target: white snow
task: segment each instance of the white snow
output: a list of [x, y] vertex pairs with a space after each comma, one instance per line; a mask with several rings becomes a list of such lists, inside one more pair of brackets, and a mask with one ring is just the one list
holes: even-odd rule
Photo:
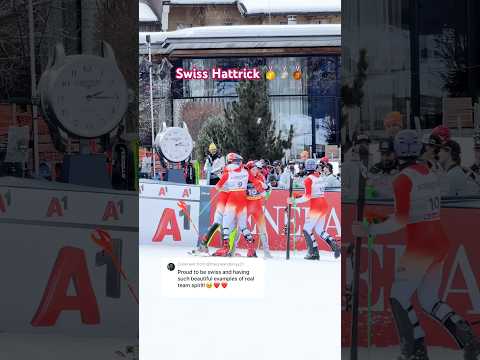
[[152, 53], [162, 53], [166, 54], [174, 50], [179, 49], [256, 48], [299, 47], [312, 47], [333, 46], [337, 47], [341, 45], [341, 24], [302, 24], [298, 25], [248, 25], [226, 26], [212, 26], [188, 28], [170, 32], [139, 32], [140, 53], [146, 52], [145, 46], [147, 33], [151, 36], [152, 48]]
[[[374, 347], [369, 348], [359, 348], [358, 355], [358, 359], [373, 360], [385, 360], [396, 359], [400, 352], [399, 347], [384, 347], [380, 348]], [[435, 360], [463, 360], [463, 352], [458, 350], [451, 349], [439, 347], [428, 347], [427, 351], [430, 359]], [[350, 359], [350, 348], [342, 348], [342, 359], [346, 360]]]
[[76, 360], [95, 359], [110, 360], [129, 359], [128, 357], [122, 358], [115, 354], [116, 351], [121, 351], [125, 353], [125, 346], [137, 345], [137, 339], [132, 339], [89, 337], [76, 337], [59, 335], [8, 333], [0, 333], [0, 359], [17, 360], [25, 359], [46, 360], [61, 359]]
[[310, 13], [341, 13], [341, 0], [294, 0], [296, 1], [288, 0], [238, 0], [238, 6], [242, 15], [250, 16], [253, 15], [276, 14], [285, 14], [290, 15]]
[[173, 5], [222, 5], [226, 4], [227, 5], [234, 4], [238, 1], [236, 0], [170, 0], [169, 3]]
[[208, 26], [187, 28], [169, 32], [153, 32], [149, 33], [139, 32], [139, 39], [140, 43], [145, 43], [145, 36], [150, 33], [152, 43], [157, 43], [169, 40], [180, 39], [203, 39], [253, 37], [284, 37], [307, 36], [337, 36], [341, 35], [341, 24], [299, 24], [297, 25], [245, 25], [223, 26]]
[[156, 15], [148, 4], [141, 2], [139, 2], [139, 21], [142, 22], [158, 21], [158, 17]]
[[198, 299], [167, 299], [160, 293], [158, 264], [161, 257], [184, 257], [189, 248], [160, 245], [142, 245], [140, 249], [140, 351], [142, 360], [156, 360], [160, 358], [172, 360], [243, 360], [247, 359], [264, 360], [320, 359], [339, 360], [341, 351], [340, 340], [341, 301], [340, 282], [340, 260], [334, 259], [331, 253], [321, 253], [322, 261], [308, 261], [303, 259], [304, 253], [296, 252], [290, 260], [286, 261], [284, 252], [274, 252], [275, 259], [266, 260], [265, 277], [265, 297], [261, 299], [226, 300]]

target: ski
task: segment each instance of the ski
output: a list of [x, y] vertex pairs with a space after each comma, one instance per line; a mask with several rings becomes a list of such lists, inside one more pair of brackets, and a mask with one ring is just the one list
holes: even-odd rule
[[188, 251], [187, 254], [193, 256], [203, 257], [207, 257], [212, 256], [212, 255], [208, 253], [200, 252], [194, 249], [195, 250]]
[[[198, 251], [194, 249], [195, 250], [188, 251], [187, 254], [192, 256], [203, 257], [221, 257], [219, 256], [215, 256], [214, 254], [198, 252]], [[234, 253], [236, 254], [227, 257], [245, 257], [247, 256], [238, 253]]]

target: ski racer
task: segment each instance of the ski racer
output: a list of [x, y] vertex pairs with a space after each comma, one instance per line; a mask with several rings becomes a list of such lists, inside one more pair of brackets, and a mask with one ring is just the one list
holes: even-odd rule
[[222, 229], [223, 247], [217, 250], [213, 256], [231, 256], [231, 249], [229, 239], [230, 234], [237, 225], [242, 234], [247, 241], [248, 245], [247, 257], [256, 257], [255, 244], [251, 233], [247, 227], [247, 196], [246, 191], [249, 180], [256, 187], [258, 191], [262, 191], [262, 184], [256, 179], [252, 177], [243, 165], [243, 158], [239, 155], [235, 153], [229, 153], [227, 156], [227, 165], [220, 180], [215, 186], [218, 191], [222, 190], [227, 194], [224, 209], [222, 223]]
[[309, 202], [309, 212], [303, 228], [303, 232], [308, 248], [308, 253], [305, 258], [308, 260], [319, 260], [319, 255], [318, 246], [314, 234], [314, 230], [330, 247], [335, 254], [336, 259], [340, 256], [340, 250], [335, 239], [324, 230], [325, 218], [327, 214], [328, 204], [324, 196], [326, 184], [317, 169], [316, 159], [307, 159], [305, 162], [306, 177], [304, 181], [304, 194], [299, 198], [288, 198], [287, 202], [294, 205], [306, 202]]
[[272, 258], [269, 249], [268, 238], [266, 226], [266, 221], [263, 208], [265, 196], [268, 191], [270, 191], [270, 185], [266, 184], [266, 181], [262, 173], [263, 163], [259, 161], [251, 161], [246, 164], [246, 168], [248, 169], [252, 178], [257, 180], [263, 185], [260, 192], [250, 180], [247, 185], [247, 215], [252, 216], [257, 226], [257, 230], [264, 252], [264, 259]]
[[418, 134], [412, 130], [402, 130], [396, 136], [394, 142], [395, 152], [399, 160], [400, 172], [393, 181], [395, 212], [383, 222], [375, 224], [366, 224], [356, 220], [352, 226], [353, 235], [359, 237], [393, 233], [405, 227], [406, 233], [406, 248], [396, 272], [391, 291], [390, 304], [401, 345], [401, 354], [397, 360], [429, 360], [424, 339], [425, 335], [412, 303], [412, 298], [415, 292], [422, 310], [432, 318], [438, 321], [450, 334], [464, 352], [464, 360], [480, 360], [480, 343], [474, 335], [470, 324], [452, 309], [448, 304], [440, 300], [439, 293], [444, 262], [449, 250], [450, 244], [440, 221], [441, 191], [439, 180], [430, 167], [419, 159], [422, 147]]

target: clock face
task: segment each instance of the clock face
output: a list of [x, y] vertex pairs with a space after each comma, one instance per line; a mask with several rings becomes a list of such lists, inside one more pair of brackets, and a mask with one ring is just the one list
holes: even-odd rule
[[193, 149], [193, 142], [191, 137], [187, 130], [183, 128], [175, 127], [171, 127], [166, 129], [163, 133], [159, 134], [157, 145], [166, 159], [172, 162], [180, 162], [186, 160], [190, 155]]
[[68, 57], [64, 65], [52, 71], [46, 90], [49, 111], [65, 130], [77, 136], [91, 138], [101, 136], [110, 132], [121, 120], [126, 111], [128, 103], [128, 91], [125, 80], [115, 64], [111, 60], [101, 57], [89, 55], [75, 55]]

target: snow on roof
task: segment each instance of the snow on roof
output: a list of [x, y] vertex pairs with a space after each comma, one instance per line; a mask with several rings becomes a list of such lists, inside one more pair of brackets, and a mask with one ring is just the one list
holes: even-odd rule
[[163, 2], [164, 4], [181, 5], [225, 5], [234, 4], [238, 1], [236, 0], [164, 0]]
[[227, 26], [213, 26], [188, 28], [170, 32], [139, 33], [140, 52], [145, 52], [146, 35], [150, 34], [153, 52], [167, 54], [178, 49], [258, 48], [299, 47], [340, 46], [341, 38], [341, 24], [303, 24], [301, 25], [249, 25]]
[[158, 21], [158, 18], [148, 4], [141, 2], [139, 2], [139, 21], [149, 22], [150, 21]]
[[242, 15], [247, 16], [269, 14], [284, 14], [291, 15], [309, 13], [341, 13], [341, 0], [238, 0], [238, 7]]

